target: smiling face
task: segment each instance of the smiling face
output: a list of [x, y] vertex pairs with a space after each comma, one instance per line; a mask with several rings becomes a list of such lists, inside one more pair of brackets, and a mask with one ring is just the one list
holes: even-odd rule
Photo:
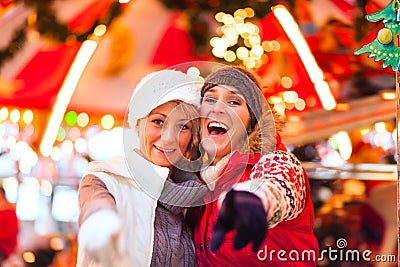
[[164, 167], [170, 167], [185, 155], [192, 138], [192, 129], [193, 125], [187, 113], [181, 111], [176, 108], [179, 103], [173, 102], [168, 102], [153, 109], [147, 117], [143, 118], [138, 121], [138, 130], [140, 142], [140, 151], [143, 156], [156, 165]]
[[202, 146], [206, 153], [215, 157], [213, 163], [214, 165], [222, 158], [234, 150], [238, 149], [238, 147], [243, 141], [245, 139], [250, 122], [250, 114], [246, 103], [242, 95], [234, 87], [218, 85], [206, 91], [203, 97], [200, 110], [201, 120], [201, 134]]

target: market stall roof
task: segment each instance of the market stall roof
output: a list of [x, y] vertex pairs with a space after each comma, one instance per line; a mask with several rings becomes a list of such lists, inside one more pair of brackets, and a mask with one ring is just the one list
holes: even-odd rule
[[[123, 116], [133, 88], [140, 78], [151, 71], [183, 62], [197, 60], [193, 55], [193, 44], [180, 19], [180, 13], [166, 8], [157, 0], [135, 0], [126, 5], [121, 16], [106, 35], [102, 38], [79, 83], [69, 105], [69, 109], [91, 113], [111, 113], [119, 116]], [[74, 42], [63, 44], [52, 43], [45, 39], [36, 37], [31, 34], [22, 49], [0, 68], [0, 105], [18, 106], [28, 108], [50, 109], [54, 103], [57, 94], [76, 54], [80, 47], [80, 43]], [[67, 23], [72, 28], [78, 29], [87, 28], [107, 9], [112, 1], [78, 0], [54, 1], [54, 9], [58, 18]], [[289, 73], [293, 76], [294, 83], [293, 88], [303, 97], [316, 94], [299, 58], [295, 53], [288, 53], [273, 60], [260, 72], [269, 83], [281, 75]], [[335, 18], [347, 23], [353, 23], [354, 4], [347, 1], [315, 0], [307, 1], [315, 25], [319, 27], [330, 18]], [[0, 48], [6, 46], [16, 29], [19, 29], [27, 17], [31, 14], [29, 9], [20, 4], [14, 6], [13, 1], [6, 1], [8, 8], [4, 14], [0, 14], [0, 31], [5, 38], [0, 39]], [[287, 38], [272, 14], [261, 21], [263, 38]], [[320, 54], [321, 62], [332, 62], [331, 57]], [[388, 0], [373, 0], [376, 5], [383, 6], [387, 4]], [[348, 69], [345, 75], [349, 75], [349, 61], [339, 68]], [[281, 90], [273, 85], [267, 84], [275, 92]], [[337, 65], [328, 67], [338, 69], [337, 62], [333, 62]], [[344, 55], [340, 58], [344, 59], [348, 56]], [[317, 56], [319, 51], [314, 51]]]
[[328, 111], [324, 110], [312, 111], [302, 114], [302, 116], [296, 117], [296, 120], [289, 120], [286, 125], [282, 135], [286, 145], [301, 145], [326, 139], [342, 130], [351, 131], [358, 130], [381, 121], [392, 121], [395, 119], [396, 109], [396, 100], [383, 100], [380, 95], [376, 95], [356, 100], [349, 102], [350, 107], [348, 111]]

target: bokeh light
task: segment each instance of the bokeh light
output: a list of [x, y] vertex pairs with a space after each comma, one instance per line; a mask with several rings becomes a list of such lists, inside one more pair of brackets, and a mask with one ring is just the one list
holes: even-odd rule
[[107, 130], [112, 128], [114, 125], [115, 121], [113, 116], [109, 114], [107, 114], [103, 116], [101, 120], [101, 126], [105, 129]]
[[13, 109], [10, 113], [10, 119], [13, 123], [17, 123], [19, 121], [21, 114], [20, 116], [20, 111], [17, 109]]
[[65, 121], [68, 126], [74, 126], [76, 124], [77, 120], [77, 113], [74, 111], [69, 111], [65, 116]]
[[56, 139], [56, 140], [61, 142], [61, 141], [65, 139], [66, 135], [66, 130], [62, 127], [60, 127], [57, 134]]
[[26, 110], [23, 114], [23, 120], [26, 124], [30, 124], [33, 121], [34, 115], [32, 111], [33, 110]]
[[82, 127], [82, 128], [87, 126], [89, 122], [89, 115], [86, 113], [80, 113], [77, 117], [77, 122], [78, 126]]
[[75, 142], [75, 150], [79, 153], [84, 153], [86, 151], [87, 147], [87, 142], [86, 140], [82, 138], [78, 138]]
[[9, 112], [7, 108], [5, 107], [4, 107], [0, 109], [0, 121], [5, 121], [7, 119]]

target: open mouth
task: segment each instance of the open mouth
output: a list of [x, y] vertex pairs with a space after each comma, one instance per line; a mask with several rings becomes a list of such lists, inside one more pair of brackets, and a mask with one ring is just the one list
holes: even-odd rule
[[168, 149], [155, 145], [153, 145], [154, 148], [159, 151], [165, 153], [171, 153], [175, 151], [177, 149]]
[[224, 124], [220, 122], [212, 121], [210, 122], [209, 122], [207, 126], [208, 132], [211, 135], [221, 135], [225, 134], [228, 130], [228, 127]]

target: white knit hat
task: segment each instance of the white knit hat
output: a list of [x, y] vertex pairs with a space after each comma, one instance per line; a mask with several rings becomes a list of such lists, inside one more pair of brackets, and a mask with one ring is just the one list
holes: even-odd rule
[[200, 105], [200, 88], [202, 84], [200, 84], [198, 79], [193, 78], [180, 71], [167, 69], [156, 72], [154, 72], [143, 77], [134, 90], [128, 107], [127, 118], [128, 127], [137, 133], [136, 129], [137, 121], [142, 118], [146, 117], [153, 109], [172, 100], [181, 100], [199, 107]]

